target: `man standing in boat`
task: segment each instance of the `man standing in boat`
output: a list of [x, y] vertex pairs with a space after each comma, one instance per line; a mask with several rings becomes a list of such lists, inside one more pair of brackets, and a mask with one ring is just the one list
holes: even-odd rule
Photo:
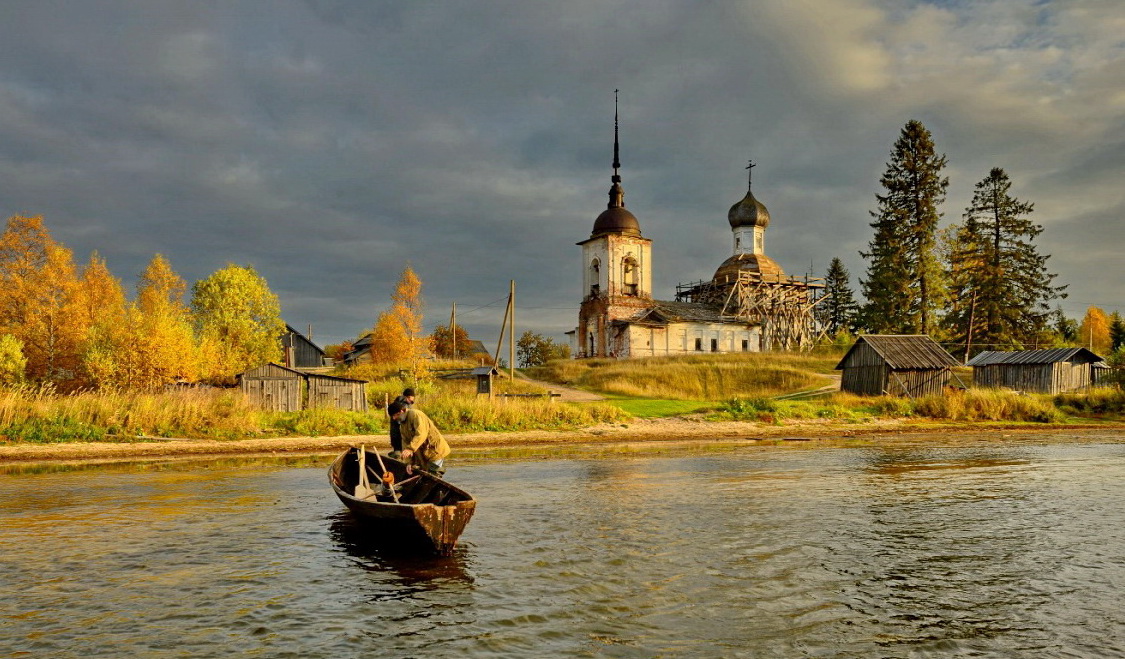
[[[390, 435], [391, 449], [390, 457], [399, 459], [403, 446], [401, 430], [398, 423], [392, 419], [390, 423]], [[396, 397], [393, 402], [402, 405], [408, 409], [412, 408], [416, 399], [414, 388], [405, 388], [401, 395]]]
[[387, 411], [392, 423], [397, 423], [401, 434], [402, 448], [399, 459], [407, 464], [408, 474], [415, 466], [440, 477], [445, 471], [443, 464], [451, 449], [439, 430], [424, 412], [408, 407], [396, 400], [388, 406]]

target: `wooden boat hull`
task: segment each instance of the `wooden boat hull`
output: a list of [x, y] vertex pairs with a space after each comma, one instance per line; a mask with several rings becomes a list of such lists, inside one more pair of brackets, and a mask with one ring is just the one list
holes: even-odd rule
[[[359, 481], [358, 449], [352, 448], [337, 458], [329, 469], [329, 480], [336, 495], [375, 542], [386, 546], [407, 548], [416, 546], [445, 555], [451, 554], [458, 539], [474, 513], [476, 502], [468, 493], [447, 482], [428, 473], [415, 473], [413, 478], [407, 475], [405, 464], [382, 455], [384, 466], [395, 475], [395, 482], [402, 484], [399, 504], [386, 495], [361, 499], [354, 496], [355, 488]], [[374, 488], [380, 482], [381, 473], [376, 453], [366, 450], [365, 459], [369, 480]]]

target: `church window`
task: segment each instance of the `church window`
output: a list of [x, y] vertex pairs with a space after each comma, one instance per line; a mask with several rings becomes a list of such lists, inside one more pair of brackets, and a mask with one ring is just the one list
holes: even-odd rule
[[600, 263], [599, 259], [595, 258], [591, 262], [589, 274], [590, 283], [589, 296], [594, 297], [600, 293], [600, 288], [599, 284], [600, 280]]
[[743, 352], [749, 351], [749, 340], [745, 339], [744, 338], [741, 342]]
[[702, 351], [702, 338], [695, 338], [695, 350], [698, 351]]
[[718, 339], [711, 339], [711, 352], [718, 352]]
[[623, 290], [626, 295], [634, 296], [638, 295], [639, 286], [638, 282], [639, 278], [639, 268], [637, 262], [632, 256], [628, 256], [623, 261]]

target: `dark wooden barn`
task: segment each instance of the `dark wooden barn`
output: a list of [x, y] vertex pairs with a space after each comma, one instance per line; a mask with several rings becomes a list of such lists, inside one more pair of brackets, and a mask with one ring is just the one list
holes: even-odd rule
[[275, 411], [297, 411], [303, 408], [305, 378], [304, 374], [277, 364], [269, 363], [242, 373], [238, 377], [239, 387], [251, 400], [264, 409]]
[[365, 381], [333, 376], [310, 373], [306, 375], [308, 386], [308, 407], [321, 407], [334, 408], [357, 411], [366, 411], [368, 407], [365, 391]]
[[973, 369], [974, 382], [977, 386], [1007, 388], [1019, 391], [1052, 394], [1073, 391], [1088, 387], [1095, 383], [1095, 367], [1104, 360], [1086, 348], [1060, 348], [1009, 352], [995, 351], [983, 351], [968, 362]]
[[325, 365], [325, 351], [315, 344], [311, 340], [291, 326], [287, 324], [286, 331], [281, 337], [284, 359], [284, 365], [289, 368], [317, 368]]
[[364, 386], [366, 381], [303, 372], [271, 363], [244, 372], [238, 376], [239, 386], [243, 392], [262, 408], [274, 411], [296, 411], [310, 407], [332, 407], [349, 410], [364, 411], [368, 410]]
[[912, 398], [929, 395], [942, 394], [954, 376], [952, 369], [960, 363], [927, 335], [861, 335], [835, 368], [843, 371], [840, 390], [861, 395], [898, 395]]

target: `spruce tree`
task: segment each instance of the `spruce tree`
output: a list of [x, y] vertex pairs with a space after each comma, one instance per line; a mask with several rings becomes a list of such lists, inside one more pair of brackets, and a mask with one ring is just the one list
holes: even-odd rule
[[891, 158], [880, 181], [887, 194], [876, 195], [878, 210], [871, 212], [875, 233], [868, 252], [860, 252], [869, 261], [867, 276], [861, 283], [867, 303], [862, 312], [862, 324], [871, 331], [882, 333], [929, 333], [933, 328], [936, 311], [944, 301], [944, 278], [936, 248], [936, 233], [941, 214], [939, 208], [945, 197], [948, 179], [942, 175], [947, 158], [936, 153], [931, 134], [920, 121], [912, 120], [905, 125], [891, 152]]
[[1056, 287], [1051, 284], [1057, 275], [1046, 272], [1046, 262], [1050, 255], [1039, 254], [1032, 240], [1043, 231], [1027, 217], [1035, 209], [1032, 203], [1021, 201], [1010, 194], [1011, 181], [1003, 168], [993, 168], [987, 176], [977, 184], [971, 205], [964, 211], [964, 224], [957, 230], [958, 241], [950, 251], [952, 298], [951, 310], [944, 321], [951, 333], [966, 343], [966, 354], [979, 351], [973, 347], [998, 350], [1036, 346], [1041, 335], [1049, 329], [1052, 313], [1049, 301], [1065, 296], [1065, 286]]
[[816, 317], [829, 336], [835, 336], [842, 330], [852, 330], [854, 326], [857, 307], [849, 281], [850, 275], [839, 258], [833, 258], [826, 274], [825, 283], [825, 298], [816, 308]]

